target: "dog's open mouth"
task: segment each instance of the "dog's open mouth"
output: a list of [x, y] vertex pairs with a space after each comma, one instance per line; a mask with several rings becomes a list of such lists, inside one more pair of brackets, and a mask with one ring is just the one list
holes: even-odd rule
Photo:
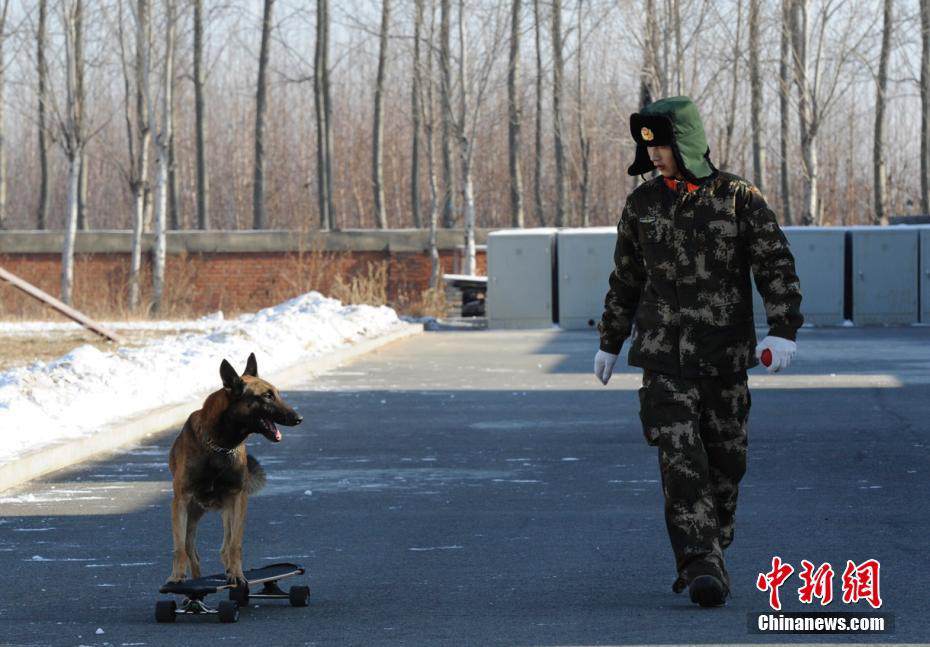
[[261, 419], [260, 422], [261, 433], [272, 442], [280, 442], [282, 438], [282, 435], [272, 420], [268, 419]]

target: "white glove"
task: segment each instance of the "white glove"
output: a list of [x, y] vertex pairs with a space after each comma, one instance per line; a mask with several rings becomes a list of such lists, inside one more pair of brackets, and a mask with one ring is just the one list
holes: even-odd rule
[[594, 370], [595, 376], [606, 386], [612, 374], [613, 369], [619, 355], [609, 353], [599, 349], [595, 357]]
[[755, 353], [757, 358], [761, 359], [762, 352], [766, 349], [770, 350], [772, 355], [771, 364], [765, 368], [770, 373], [777, 372], [784, 368], [789, 367], [795, 355], [797, 347], [795, 342], [784, 338], [769, 335], [757, 344]]

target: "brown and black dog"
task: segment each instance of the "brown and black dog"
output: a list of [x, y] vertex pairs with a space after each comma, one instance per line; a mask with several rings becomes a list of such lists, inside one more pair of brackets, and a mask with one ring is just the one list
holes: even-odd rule
[[173, 479], [172, 525], [174, 547], [172, 572], [167, 582], [182, 582], [189, 567], [192, 579], [200, 577], [200, 560], [195, 544], [197, 523], [208, 509], [221, 511], [224, 535], [220, 556], [230, 583], [245, 585], [242, 567], [242, 544], [248, 497], [265, 484], [265, 474], [258, 461], [246, 453], [245, 441], [251, 433], [260, 433], [272, 442], [279, 442], [282, 436], [275, 423], [290, 426], [298, 425], [303, 418], [284, 402], [274, 386], [258, 377], [256, 357], [252, 352], [241, 377], [224, 358], [220, 366], [223, 388], [209, 395], [201, 408], [190, 415], [170, 451], [169, 466]]

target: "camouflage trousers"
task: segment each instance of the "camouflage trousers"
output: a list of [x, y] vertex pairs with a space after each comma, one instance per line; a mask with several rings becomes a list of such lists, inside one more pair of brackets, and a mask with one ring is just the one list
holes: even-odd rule
[[751, 402], [746, 371], [712, 377], [684, 378], [644, 369], [643, 387], [639, 389], [641, 422], [647, 443], [657, 447], [665, 505], [665, 521], [675, 556], [678, 576], [672, 590], [679, 593], [697, 576], [707, 574], [718, 576], [729, 590], [729, 579], [722, 552], [732, 543], [739, 482], [745, 473], [747, 456], [747, 422]]

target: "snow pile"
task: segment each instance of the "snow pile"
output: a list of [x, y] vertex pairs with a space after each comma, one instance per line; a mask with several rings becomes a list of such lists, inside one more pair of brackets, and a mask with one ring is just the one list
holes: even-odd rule
[[204, 331], [167, 336], [141, 347], [102, 351], [85, 344], [58, 359], [0, 372], [0, 464], [53, 441], [87, 435], [127, 416], [164, 405], [191, 400], [193, 396], [220, 388], [219, 365], [224, 357], [241, 373], [249, 353], [255, 352], [260, 376], [304, 361], [311, 367], [313, 358], [368, 337], [377, 337], [402, 324], [394, 310], [387, 307], [347, 306], [313, 291], [278, 305], [228, 321], [214, 314], [202, 320]]

